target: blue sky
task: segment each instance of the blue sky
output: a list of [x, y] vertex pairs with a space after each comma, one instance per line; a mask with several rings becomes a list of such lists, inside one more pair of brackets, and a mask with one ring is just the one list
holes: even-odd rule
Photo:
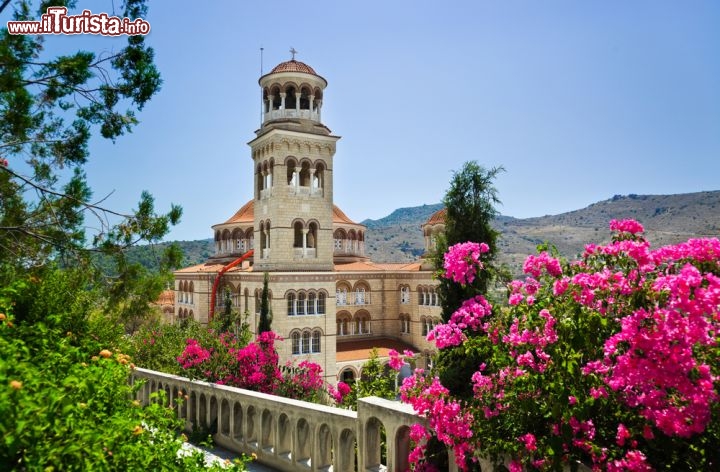
[[[149, 38], [164, 80], [163, 89], [140, 114], [141, 126], [114, 144], [94, 139], [87, 174], [97, 196], [113, 192], [105, 204], [120, 211], [133, 207], [143, 189], [152, 193], [160, 210], [175, 202], [185, 208], [182, 221], [168, 239], [197, 239], [211, 237], [210, 225], [224, 221], [252, 196], [252, 165], [248, 145], [260, 120], [260, 47], [264, 48], [264, 72], [290, 57], [290, 47], [330, 83], [324, 97], [323, 122], [340, 137], [334, 166], [335, 202], [354, 220], [383, 217], [396, 208], [440, 202], [452, 175], [468, 159], [487, 167], [503, 165], [507, 171], [496, 180], [503, 214], [518, 217], [542, 216], [578, 209], [617, 194], [663, 194], [720, 190], [720, 2], [712, 1], [420, 1], [333, 1], [305, 2], [268, 1], [250, 2], [215, 1], [203, 3], [152, 1], [146, 19], [153, 25]], [[49, 37], [67, 46], [114, 47], [110, 37]], [[78, 7], [110, 12], [113, 3], [80, 1]]]

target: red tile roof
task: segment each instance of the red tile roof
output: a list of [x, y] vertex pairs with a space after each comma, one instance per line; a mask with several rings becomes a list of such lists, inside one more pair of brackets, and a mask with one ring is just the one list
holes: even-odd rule
[[333, 223], [340, 223], [357, 225], [357, 223], [353, 221], [340, 209], [335, 205], [333, 205]]
[[162, 305], [173, 305], [175, 299], [174, 294], [174, 290], [170, 289], [161, 292], [155, 304]]
[[239, 223], [254, 223], [254, 201], [250, 200], [237, 211], [233, 216], [222, 224]]
[[374, 263], [370, 261], [359, 261], [343, 264], [336, 264], [333, 269], [338, 272], [383, 271], [421, 271], [421, 263], [417, 262], [407, 263]]
[[392, 348], [401, 353], [405, 350], [409, 350], [416, 353], [420, 351], [410, 345], [398, 340], [389, 338], [373, 338], [369, 339], [355, 340], [347, 342], [338, 342], [336, 349], [336, 362], [344, 362], [366, 360], [370, 358], [370, 354], [373, 348], [377, 348], [378, 358], [388, 357], [388, 353]]
[[447, 213], [446, 208], [442, 208], [431, 215], [425, 224], [426, 225], [445, 224]]
[[318, 75], [313, 68], [302, 62], [292, 59], [292, 60], [280, 63], [272, 69], [270, 73], [291, 72], [301, 72], [316, 75]]
[[[254, 223], [254, 200], [250, 200], [244, 205], [231, 217], [222, 224], [245, 223]], [[333, 223], [359, 225], [359, 224], [350, 219], [342, 210], [335, 205], [333, 205]]]
[[[220, 271], [226, 264], [220, 263], [204, 263], [193, 266], [187, 267], [176, 271], [173, 273], [216, 273]], [[252, 266], [248, 267], [243, 267], [237, 266], [230, 269], [226, 273], [239, 271], [250, 272], [252, 271]]]

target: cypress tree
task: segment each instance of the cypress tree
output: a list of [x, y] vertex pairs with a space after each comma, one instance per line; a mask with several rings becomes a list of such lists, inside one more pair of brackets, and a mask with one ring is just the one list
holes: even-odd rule
[[[435, 269], [440, 273], [444, 273], [443, 258], [446, 249], [455, 244], [469, 241], [488, 244], [489, 252], [483, 256], [485, 268], [479, 272], [473, 283], [464, 286], [443, 277], [439, 277], [438, 293], [442, 304], [442, 318], [446, 323], [464, 301], [476, 295], [481, 294], [486, 296], [492, 279], [497, 270], [494, 263], [497, 250], [498, 232], [490, 225], [498, 213], [495, 206], [500, 203], [493, 182], [497, 175], [505, 169], [498, 166], [487, 170], [473, 160], [465, 163], [460, 171], [454, 173], [448, 190], [443, 200], [446, 210], [445, 235], [437, 240], [437, 249], [434, 260]], [[454, 394], [465, 398], [473, 395], [470, 377], [477, 369], [482, 360], [483, 354], [479, 352], [468, 352], [461, 347], [442, 349], [436, 357], [436, 366], [442, 383]]]
[[267, 272], [264, 272], [264, 278], [263, 287], [261, 299], [260, 318], [258, 325], [258, 334], [268, 331], [271, 331], [272, 313], [270, 309], [268, 297], [269, 295], [268, 287], [269, 281], [269, 276]]

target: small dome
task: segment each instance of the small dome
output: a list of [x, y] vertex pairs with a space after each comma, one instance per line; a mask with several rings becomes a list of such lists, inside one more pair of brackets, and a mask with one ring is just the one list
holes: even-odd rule
[[446, 208], [442, 208], [431, 215], [430, 217], [424, 225], [428, 225], [445, 224], [446, 216], [447, 216], [447, 212]]
[[243, 223], [254, 223], [254, 202], [255, 201], [251, 200], [244, 205], [231, 217], [226, 221], [222, 224]]
[[293, 72], [299, 72], [306, 73], [314, 75], [318, 75], [313, 68], [302, 62], [292, 59], [292, 60], [280, 63], [272, 69], [270, 73]]

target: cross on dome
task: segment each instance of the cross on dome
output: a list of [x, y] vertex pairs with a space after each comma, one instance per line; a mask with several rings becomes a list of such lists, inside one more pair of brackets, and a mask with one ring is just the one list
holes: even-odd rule
[[292, 59], [290, 60], [295, 60], [295, 55], [299, 52], [292, 47], [291, 46], [289, 53], [290, 51], [292, 55]]

